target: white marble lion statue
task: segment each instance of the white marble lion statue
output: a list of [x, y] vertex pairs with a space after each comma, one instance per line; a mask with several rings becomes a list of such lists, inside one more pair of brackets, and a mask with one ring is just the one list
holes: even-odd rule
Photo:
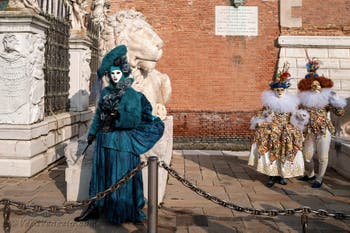
[[153, 29], [151, 25], [147, 23], [145, 17], [139, 12], [132, 10], [120, 10], [112, 16], [115, 21], [109, 23], [108, 27], [113, 28], [115, 41], [114, 46], [122, 44], [126, 45], [128, 49], [128, 59], [133, 71], [132, 75], [135, 80], [133, 87], [144, 94], [151, 103], [153, 110], [153, 114], [164, 120], [166, 118], [167, 112], [165, 106], [169, 100], [171, 95], [171, 84], [168, 75], [161, 73], [155, 69], [157, 63], [161, 57], [163, 52], [162, 50], [163, 44], [162, 40]]

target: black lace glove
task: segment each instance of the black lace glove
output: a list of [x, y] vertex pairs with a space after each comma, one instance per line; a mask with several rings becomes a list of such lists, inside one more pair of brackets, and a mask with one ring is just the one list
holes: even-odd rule
[[87, 138], [88, 144], [89, 145], [91, 145], [95, 138], [95, 135], [89, 134]]

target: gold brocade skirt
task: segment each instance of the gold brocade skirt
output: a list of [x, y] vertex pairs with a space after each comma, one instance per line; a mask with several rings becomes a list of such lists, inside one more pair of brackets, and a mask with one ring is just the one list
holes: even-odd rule
[[269, 153], [269, 160], [272, 162], [278, 159], [281, 163], [285, 163], [287, 161], [293, 162], [298, 151], [302, 150], [303, 135], [301, 130], [288, 123], [285, 124], [272, 122], [267, 122], [260, 124], [258, 128], [255, 133], [255, 141], [258, 152], [262, 155]]

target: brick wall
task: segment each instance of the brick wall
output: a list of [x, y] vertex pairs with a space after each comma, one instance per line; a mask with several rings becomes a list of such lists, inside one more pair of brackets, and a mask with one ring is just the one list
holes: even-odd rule
[[[303, 27], [295, 28], [280, 27], [280, 8], [281, 2], [277, 0], [246, 0], [246, 6], [258, 6], [258, 36], [254, 37], [234, 36], [214, 36], [215, 22], [215, 6], [228, 6], [230, 1], [216, 0], [205, 1], [193, 0], [177, 0], [173, 1], [161, 0], [154, 1], [140, 0], [131, 0], [123, 1], [111, 0], [113, 13], [119, 9], [132, 8], [143, 13], [148, 21], [163, 40], [165, 45], [163, 56], [158, 65], [158, 70], [169, 75], [171, 79], [173, 90], [171, 101], [167, 105], [170, 114], [174, 115], [174, 138], [248, 138], [251, 134], [248, 128], [250, 117], [261, 107], [260, 96], [262, 91], [268, 88], [268, 83], [283, 59], [286, 60], [286, 49], [281, 49], [277, 41], [281, 33], [285, 35], [349, 35], [350, 15], [350, 0], [326, 0], [321, 3], [306, 0], [300, 1], [301, 7], [292, 7], [292, 17], [301, 17]], [[294, 57], [291, 61], [295, 63], [294, 71], [300, 76], [297, 69], [303, 69], [300, 64], [302, 57]]]
[[186, 0], [169, 1], [165, 0], [149, 1], [142, 0], [116, 1], [111, 0], [113, 13], [118, 9], [132, 8], [143, 13], [148, 21], [163, 40], [165, 45], [163, 56], [158, 65], [157, 69], [162, 72], [168, 74], [171, 79], [173, 90], [171, 100], [168, 104], [169, 113], [174, 116], [174, 137], [182, 137], [191, 136], [202, 137], [212, 136], [217, 137], [245, 137], [250, 134], [248, 127], [252, 113], [260, 107], [260, 94], [265, 89], [275, 70], [279, 50], [275, 43], [279, 35], [278, 14], [278, 1], [266, 2], [251, 0], [246, 1], [246, 6], [258, 6], [259, 16], [259, 35], [255, 37], [231, 36], [215, 36], [215, 6], [229, 6], [229, 1], [214, 0], [210, 1]]
[[303, 0], [300, 7], [294, 7], [292, 10], [292, 15], [302, 19], [302, 27], [298, 28], [281, 28], [282, 34], [295, 35], [314, 35], [333, 36], [350, 35], [350, 0], [329, 0], [315, 1]]

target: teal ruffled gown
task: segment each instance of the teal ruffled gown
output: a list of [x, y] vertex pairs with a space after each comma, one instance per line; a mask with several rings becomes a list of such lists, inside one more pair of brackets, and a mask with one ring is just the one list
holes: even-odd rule
[[[151, 149], [154, 145], [162, 136], [164, 129], [164, 124], [159, 118], [152, 115], [152, 108], [149, 102], [143, 94], [136, 91], [132, 87], [127, 87], [121, 97], [115, 97], [120, 100], [117, 106], [119, 116], [113, 120], [109, 119], [109, 124], [106, 128], [105, 121], [106, 115], [108, 111], [108, 107], [103, 106], [103, 100], [110, 99], [113, 94], [115, 87], [111, 85], [103, 89], [98, 107], [89, 130], [89, 134], [96, 135], [96, 141], [92, 169], [92, 175], [90, 183], [89, 196], [92, 197], [106, 189], [117, 182], [140, 163], [140, 155]], [[142, 210], [145, 204], [143, 190], [142, 172], [140, 172], [117, 190], [103, 199], [95, 202], [94, 205], [103, 209], [103, 213], [108, 220], [113, 223], [118, 224], [125, 222], [140, 222], [146, 217]]]

